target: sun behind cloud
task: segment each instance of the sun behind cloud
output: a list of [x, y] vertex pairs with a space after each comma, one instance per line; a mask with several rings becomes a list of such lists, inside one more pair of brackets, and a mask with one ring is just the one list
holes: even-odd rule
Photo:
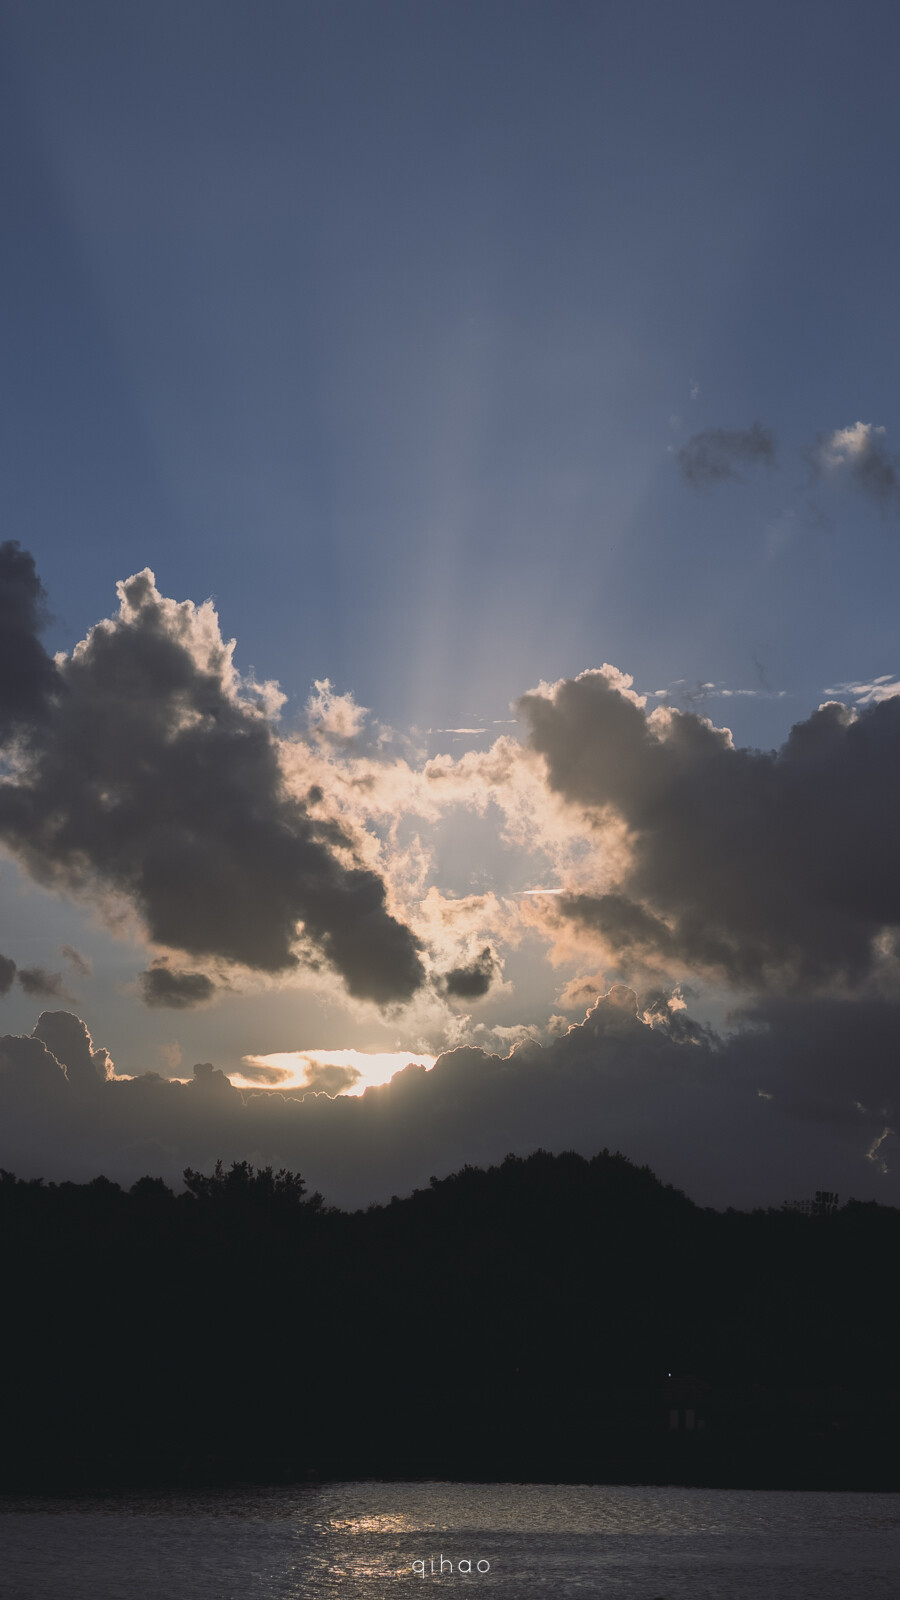
[[263, 1055], [248, 1055], [241, 1058], [246, 1071], [228, 1074], [237, 1088], [276, 1089], [281, 1092], [298, 1090], [355, 1096], [363, 1094], [367, 1088], [386, 1084], [409, 1064], [432, 1068], [435, 1056], [402, 1052], [365, 1052], [354, 1049], [312, 1050], [279, 1052]]

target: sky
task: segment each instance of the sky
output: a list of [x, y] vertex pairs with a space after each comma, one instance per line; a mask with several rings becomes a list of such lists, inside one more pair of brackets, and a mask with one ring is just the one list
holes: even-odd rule
[[706, 1204], [777, 1204], [824, 1188], [899, 1203], [894, 1045], [900, 1014], [900, 678], [895, 597], [900, 579], [900, 417], [897, 408], [900, 109], [893, 80], [900, 21], [891, 4], [684, 4], [467, 0], [110, 4], [7, 0], [0, 13], [2, 527], [0, 531], [0, 1104], [0, 1164], [29, 1177], [166, 1175], [226, 1158], [294, 1166], [336, 1203], [363, 1204], [509, 1150], [619, 1148]]

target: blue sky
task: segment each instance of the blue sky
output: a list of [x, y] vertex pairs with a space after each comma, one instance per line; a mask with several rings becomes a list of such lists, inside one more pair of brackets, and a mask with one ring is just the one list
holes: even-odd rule
[[[240, 671], [282, 684], [282, 730], [299, 730], [313, 681], [325, 679], [414, 743], [418, 756], [486, 749], [525, 690], [613, 662], [643, 692], [732, 728], [737, 745], [774, 747], [838, 685], [896, 679], [900, 498], [891, 479], [900, 438], [897, 410], [900, 109], [895, 84], [900, 18], [888, 3], [759, 5], [434, 0], [400, 3], [109, 4], [6, 0], [1, 101], [4, 243], [0, 272], [3, 535], [32, 552], [49, 598], [48, 647], [67, 652], [116, 606], [115, 582], [150, 565], [164, 597], [214, 602]], [[308, 988], [223, 992], [211, 1011], [147, 1012], [133, 993], [134, 974], [160, 947], [99, 928], [93, 911], [32, 887], [11, 863], [2, 870], [10, 955], [67, 942], [94, 956], [92, 1031], [142, 1068], [203, 1057], [329, 1046], [423, 1049], [470, 1041], [458, 1019], [364, 1015]], [[400, 843], [425, 835], [441, 893], [512, 892], [546, 880], [549, 857], [498, 840], [498, 814], [461, 808], [437, 821], [400, 824]], [[497, 919], [480, 934], [504, 960], [507, 987], [485, 1001], [491, 1026], [539, 1025], [580, 962], [551, 968], [536, 935], [506, 949]], [[756, 421], [772, 433], [770, 460], [732, 463], [732, 474], [693, 486], [678, 454], [699, 433], [745, 433]], [[863, 457], [887, 464], [880, 496], [826, 442], [861, 421]], [[35, 1007], [16, 988], [5, 1003], [10, 1028], [30, 1027]], [[706, 980], [706, 1015], [721, 1018], [728, 999]], [[358, 822], [384, 842], [384, 813]]]
[[[898, 109], [891, 74], [898, 23], [892, 7], [793, 6], [649, 5], [329, 5], [55, 6], [7, 5], [5, 348], [5, 523], [39, 558], [66, 645], [111, 604], [113, 579], [151, 563], [169, 594], [216, 597], [244, 658], [297, 695], [325, 675], [395, 722], [441, 723], [497, 714], [528, 683], [610, 659], [653, 688], [676, 677], [754, 687], [754, 653], [777, 685], [813, 697], [826, 681], [894, 671], [891, 592], [898, 546], [878, 513], [856, 503], [823, 506], [831, 525], [807, 526], [801, 454], [819, 433], [863, 419], [895, 429]], [[693, 495], [679, 482], [666, 447], [680, 441], [681, 433], [762, 420], [778, 431], [780, 471], [765, 485]], [[777, 522], [784, 541], [773, 557], [765, 530]]]

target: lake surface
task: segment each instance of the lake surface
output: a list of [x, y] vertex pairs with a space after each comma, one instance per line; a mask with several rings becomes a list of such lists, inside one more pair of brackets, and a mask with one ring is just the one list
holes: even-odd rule
[[900, 1590], [900, 1496], [886, 1495], [611, 1487], [358, 1483], [47, 1501], [0, 1501], [0, 1586], [5, 1600], [279, 1600], [310, 1600], [338, 1594], [346, 1600], [380, 1600], [459, 1591], [511, 1600], [657, 1600], [894, 1600]]

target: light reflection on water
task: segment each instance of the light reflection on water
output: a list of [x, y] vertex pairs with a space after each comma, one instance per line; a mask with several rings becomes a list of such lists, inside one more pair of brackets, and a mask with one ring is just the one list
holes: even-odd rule
[[[225, 1600], [315, 1600], [338, 1593], [342, 1600], [394, 1600], [465, 1590], [504, 1600], [579, 1600], [586, 1596], [624, 1600], [877, 1600], [900, 1593], [900, 1500], [897, 1496], [611, 1487], [366, 1483], [54, 1501], [0, 1501], [0, 1583], [6, 1600]], [[477, 1561], [490, 1562], [490, 1572], [477, 1573]], [[438, 1576], [440, 1557], [453, 1568]]]

